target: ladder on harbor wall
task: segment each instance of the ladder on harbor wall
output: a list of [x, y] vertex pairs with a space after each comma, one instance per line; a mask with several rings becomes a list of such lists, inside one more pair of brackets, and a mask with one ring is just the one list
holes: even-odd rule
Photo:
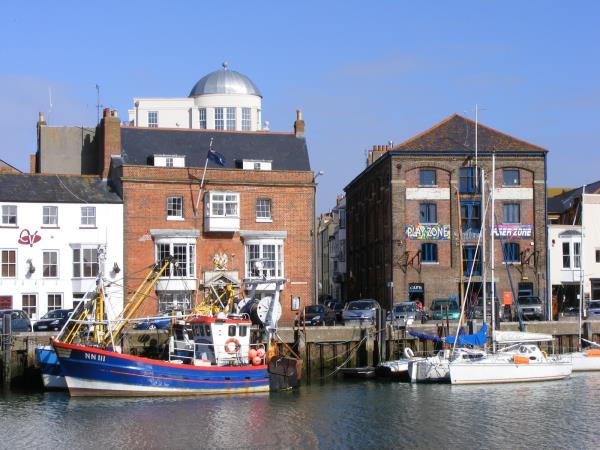
[[2, 385], [6, 388], [10, 386], [11, 380], [11, 372], [12, 338], [12, 323], [10, 314], [6, 314], [2, 317], [3, 323], [2, 333], [0, 335], [0, 353], [2, 360]]

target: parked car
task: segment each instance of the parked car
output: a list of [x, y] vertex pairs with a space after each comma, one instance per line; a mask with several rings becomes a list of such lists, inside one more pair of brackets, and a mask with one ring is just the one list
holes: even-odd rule
[[5, 309], [0, 311], [0, 331], [3, 331], [3, 326], [4, 316], [10, 315], [11, 319], [11, 327], [13, 332], [30, 332], [32, 328], [30, 319], [24, 311], [15, 309]]
[[338, 322], [342, 324], [343, 320], [342, 313], [343, 315], [344, 306], [343, 304], [338, 302], [333, 302], [335, 303], [330, 303], [329, 307], [334, 311], [337, 323]]
[[295, 322], [296, 325], [314, 326], [315, 325], [335, 325], [336, 320], [335, 311], [325, 305], [321, 304], [319, 305], [311, 305], [306, 307]]
[[531, 296], [527, 296], [518, 298], [518, 303], [520, 307], [522, 316], [524, 320], [542, 320], [544, 315], [543, 312], [543, 303], [539, 297]]
[[146, 319], [135, 324], [134, 329], [141, 330], [151, 330], [164, 329], [169, 327], [172, 322], [171, 314], [168, 315], [155, 317]]
[[[472, 316], [467, 314], [469, 318], [478, 319], [483, 319], [483, 297], [479, 297], [476, 305], [473, 307]], [[492, 307], [491, 297], [488, 296], [486, 302], [486, 320], [490, 319], [491, 315]], [[495, 302], [494, 302], [496, 309], [496, 315], [498, 315], [500, 310], [501, 310], [501, 306], [499, 302], [498, 297], [495, 297]]]
[[357, 321], [365, 321], [374, 322], [376, 314], [376, 311], [381, 309], [379, 303], [373, 299], [361, 299], [357, 300], [354, 300], [347, 303], [342, 313], [342, 315], [344, 322]]
[[424, 322], [428, 319], [427, 314], [423, 309], [419, 310], [419, 306], [417, 302], [411, 301], [404, 301], [394, 305], [392, 309], [388, 314], [387, 319], [392, 321], [399, 326], [408, 326], [415, 322]]
[[434, 320], [444, 320], [447, 318], [450, 320], [458, 320], [460, 315], [460, 308], [457, 300], [446, 298], [433, 299], [431, 310], [431, 314]]
[[589, 302], [587, 310], [587, 314], [588, 318], [593, 319], [595, 319], [600, 318], [600, 300], [593, 300]]
[[73, 309], [58, 309], [56, 310], [48, 311], [42, 318], [34, 323], [33, 327], [33, 331], [60, 331], [69, 318], [73, 314]]

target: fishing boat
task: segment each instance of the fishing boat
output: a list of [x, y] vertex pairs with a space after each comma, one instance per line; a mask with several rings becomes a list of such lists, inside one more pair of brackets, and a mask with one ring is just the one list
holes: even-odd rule
[[36, 360], [40, 366], [44, 388], [50, 390], [67, 390], [67, 385], [59, 361], [52, 345], [46, 345], [44, 346], [40, 346], [35, 349]]

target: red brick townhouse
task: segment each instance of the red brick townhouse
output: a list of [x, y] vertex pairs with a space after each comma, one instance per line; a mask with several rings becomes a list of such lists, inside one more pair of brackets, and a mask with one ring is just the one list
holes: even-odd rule
[[[124, 272], [127, 291], [132, 293], [146, 274], [148, 266], [167, 255], [173, 255], [177, 263], [157, 284], [152, 301], [147, 301], [141, 314], [153, 314], [175, 307], [194, 307], [204, 294], [230, 281], [243, 297], [249, 293], [251, 282], [256, 282], [256, 296], [274, 295], [275, 284], [267, 282], [270, 278], [286, 278], [280, 298], [283, 311], [282, 322], [290, 322], [299, 308], [313, 302], [313, 253], [312, 234], [315, 187], [304, 136], [304, 123], [299, 117], [294, 124], [295, 132], [194, 130], [121, 126], [117, 113], [106, 110], [100, 126], [99, 157], [100, 171], [119, 185], [124, 201]], [[206, 157], [210, 148], [224, 158], [224, 167]]]
[[[347, 260], [349, 298], [369, 297], [377, 299], [387, 308], [392, 301], [422, 300], [428, 308], [434, 299], [458, 295], [472, 273], [469, 297], [470, 304], [482, 301], [484, 268], [482, 252], [476, 249], [481, 232], [487, 248], [487, 265], [489, 269], [491, 208], [487, 208], [486, 227], [482, 227], [483, 210], [490, 194], [492, 170], [492, 154], [496, 153], [495, 180], [495, 212], [497, 227], [495, 246], [495, 279], [487, 272], [487, 293], [490, 294], [493, 281], [498, 300], [509, 303], [515, 295], [537, 295], [547, 304], [546, 167], [546, 150], [537, 146], [482, 125], [455, 114], [422, 133], [394, 147], [375, 147], [369, 154], [368, 167], [346, 186], [347, 216]], [[477, 174], [484, 169], [486, 182], [483, 193]], [[477, 156], [475, 152], [476, 133], [478, 142]]]

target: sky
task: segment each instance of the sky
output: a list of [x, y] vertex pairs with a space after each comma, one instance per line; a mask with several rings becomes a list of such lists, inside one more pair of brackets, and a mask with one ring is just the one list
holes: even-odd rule
[[389, 1], [217, 2], [195, 1], [145, 2], [123, 1], [0, 2], [0, 159], [28, 171], [29, 154], [36, 152], [35, 127], [38, 111], [44, 111], [50, 126], [92, 125], [96, 124], [96, 84], [100, 85], [100, 103], [117, 110], [124, 121], [135, 97], [185, 97], [199, 78], [221, 67], [222, 62], [251, 78], [263, 93], [263, 117], [274, 131], [292, 131], [296, 109], [302, 109], [312, 170], [320, 172], [317, 205], [319, 213], [329, 210], [348, 182], [365, 168], [366, 151], [374, 145], [403, 142], [454, 113], [474, 117], [474, 105], [479, 104], [481, 123], [548, 149], [548, 186], [578, 186], [600, 179], [600, 26], [600, 1]]

